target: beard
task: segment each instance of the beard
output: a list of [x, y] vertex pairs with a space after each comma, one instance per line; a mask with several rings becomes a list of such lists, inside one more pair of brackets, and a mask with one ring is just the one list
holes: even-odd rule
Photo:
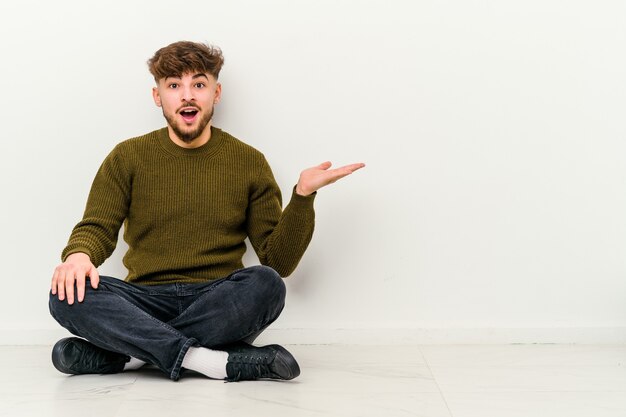
[[170, 116], [165, 113], [165, 110], [163, 110], [163, 114], [165, 118], [169, 125], [177, 136], [184, 142], [188, 144], [192, 142], [201, 135], [204, 130], [213, 117], [215, 107], [211, 106], [210, 112], [204, 114], [201, 119], [198, 120], [198, 124], [196, 128], [192, 130], [183, 130], [183, 128], [187, 126], [181, 126], [181, 125], [175, 115]]

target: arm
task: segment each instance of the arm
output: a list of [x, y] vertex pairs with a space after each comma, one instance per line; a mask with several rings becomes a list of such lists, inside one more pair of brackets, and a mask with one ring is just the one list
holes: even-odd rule
[[325, 162], [317, 166], [302, 171], [298, 183], [294, 188], [290, 201], [285, 210], [281, 211], [281, 195], [268, 164], [264, 159], [263, 169], [257, 181], [256, 187], [252, 195], [248, 213], [248, 233], [251, 242], [262, 264], [272, 267], [283, 277], [289, 276], [295, 269], [306, 249], [312, 237], [314, 226], [314, 214], [313, 203], [317, 190], [342, 178], [365, 166], [362, 162], [330, 170], [331, 162]]
[[121, 157], [119, 147], [115, 147], [103, 162], [94, 179], [86, 206], [83, 218], [73, 229], [67, 245], [62, 252], [61, 257], [63, 263], [56, 268], [52, 281], [52, 294], [59, 294], [59, 299], [63, 300], [66, 294], [69, 305], [73, 303], [74, 297], [74, 284], [77, 288], [79, 302], [83, 300], [84, 294], [85, 276], [90, 276], [92, 288], [96, 288], [99, 279], [96, 267], [102, 264], [111, 254], [115, 248], [120, 227], [127, 214], [130, 201], [131, 179]]
[[250, 241], [262, 264], [273, 268], [283, 277], [289, 276], [295, 269], [306, 249], [312, 237], [314, 226], [314, 215], [313, 202], [316, 195], [302, 196], [293, 192], [290, 202], [283, 211], [282, 204], [281, 192], [265, 159], [261, 163], [261, 170], [254, 184], [250, 194], [247, 215], [247, 231]]

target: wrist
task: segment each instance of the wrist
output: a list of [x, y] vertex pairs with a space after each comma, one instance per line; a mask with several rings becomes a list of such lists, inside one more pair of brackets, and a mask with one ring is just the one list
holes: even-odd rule
[[313, 193], [312, 192], [308, 192], [305, 190], [303, 190], [299, 183], [298, 183], [295, 188], [296, 195], [297, 194], [301, 196], [308, 196]]
[[91, 261], [89, 255], [83, 252], [74, 252], [76, 253], [72, 253], [66, 257], [66, 261], [69, 261], [75, 259], [85, 259]]

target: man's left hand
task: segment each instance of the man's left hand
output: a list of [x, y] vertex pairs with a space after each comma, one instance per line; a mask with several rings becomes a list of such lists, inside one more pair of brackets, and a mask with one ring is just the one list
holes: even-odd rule
[[306, 169], [301, 174], [296, 189], [296, 193], [303, 196], [308, 196], [326, 185], [331, 184], [344, 177], [351, 174], [355, 171], [364, 167], [365, 163], [357, 163], [348, 165], [334, 169], [329, 169], [332, 165], [330, 161], [327, 161], [317, 166]]

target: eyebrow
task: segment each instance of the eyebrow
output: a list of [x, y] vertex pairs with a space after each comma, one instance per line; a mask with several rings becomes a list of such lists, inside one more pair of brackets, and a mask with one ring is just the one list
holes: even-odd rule
[[[204, 77], [208, 82], [208, 78], [205, 74], [201, 73], [198, 73], [194, 75], [193, 74], [192, 79], [196, 79], [202, 77]], [[169, 78], [179, 79], [182, 77], [178, 76], [168, 76], [165, 79], [166, 82]]]

